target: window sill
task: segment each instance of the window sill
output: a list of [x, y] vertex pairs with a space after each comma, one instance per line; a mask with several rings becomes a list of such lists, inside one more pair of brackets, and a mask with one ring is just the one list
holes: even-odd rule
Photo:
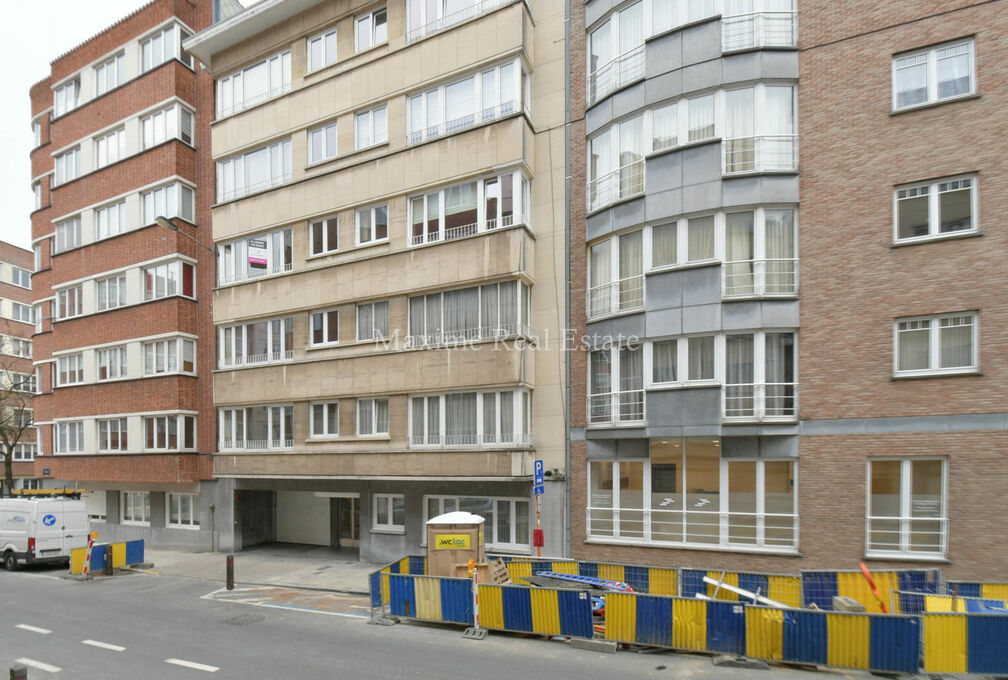
[[391, 441], [391, 438], [389, 434], [385, 433], [386, 434], [366, 435], [362, 435], [358, 434], [353, 438], [347, 441]]
[[201, 526], [195, 526], [179, 524], [174, 524], [166, 523], [166, 528], [173, 529], [177, 529], [189, 531], [199, 531]]
[[881, 561], [899, 561], [903, 562], [907, 561], [916, 562], [942, 564], [951, 564], [952, 562], [946, 557], [942, 555], [904, 554], [884, 553], [876, 553], [866, 552], [863, 557], [864, 560]]
[[394, 535], [405, 535], [405, 527], [372, 527], [371, 532], [372, 533]]
[[586, 425], [586, 429], [591, 430], [620, 429], [638, 429], [645, 428], [647, 424], [647, 420], [640, 420], [642, 421], [624, 422], [594, 423]]
[[984, 232], [975, 229], [930, 236], [932, 235], [910, 239], [897, 240], [892, 243], [890, 247], [894, 249], [924, 244], [979, 237], [984, 236]]
[[320, 350], [334, 348], [340, 346], [339, 340], [327, 343], [313, 344], [306, 348], [306, 351], [310, 352], [314, 350]]
[[387, 236], [386, 238], [380, 239], [364, 242], [355, 242], [355, 248], [363, 248], [375, 246], [380, 245], [386, 245], [390, 242]]
[[150, 521], [142, 521], [122, 520], [121, 524], [125, 526], [133, 526], [150, 527]]
[[932, 102], [928, 102], [921, 104], [902, 108], [891, 111], [890, 116], [895, 116], [945, 105], [957, 102], [979, 99], [983, 96], [979, 93], [973, 93], [971, 94], [963, 95], [956, 97], [952, 97]]
[[345, 438], [341, 439], [338, 434], [326, 435], [312, 435], [302, 441], [307, 444], [345, 441]]
[[305, 259], [306, 261], [310, 261], [324, 258], [330, 256], [335, 255], [341, 252], [338, 248], [315, 254], [309, 254]]
[[977, 369], [966, 369], [966, 370], [951, 372], [933, 372], [907, 375], [895, 374], [891, 375], [891, 381], [898, 381], [924, 379], [959, 377], [980, 377], [986, 374]]

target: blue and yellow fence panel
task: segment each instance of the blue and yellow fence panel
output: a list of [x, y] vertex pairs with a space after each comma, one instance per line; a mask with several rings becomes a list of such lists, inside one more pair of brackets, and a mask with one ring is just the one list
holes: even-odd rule
[[372, 608], [377, 608], [389, 604], [389, 583], [387, 574], [426, 575], [427, 569], [427, 556], [408, 556], [390, 563], [369, 575], [369, 588]]
[[[92, 546], [92, 551], [90, 563], [90, 571], [94, 572], [105, 569], [106, 559], [111, 560], [112, 566], [116, 568], [143, 562], [144, 550], [144, 540], [128, 541], [108, 544], [99, 544]], [[70, 551], [70, 573], [74, 575], [83, 574], [84, 564], [87, 548], [77, 548]]]
[[606, 638], [622, 642], [692, 651], [721, 651], [739, 654], [745, 654], [745, 618], [744, 605], [684, 598], [630, 593], [606, 593]]
[[923, 602], [922, 613], [977, 613], [1008, 614], [1008, 601], [956, 595], [942, 595], [907, 593], [900, 593], [901, 602], [905, 607], [912, 598], [920, 598]]
[[518, 585], [479, 585], [480, 625], [485, 628], [515, 632], [559, 636], [591, 638], [594, 634], [591, 600], [587, 592], [579, 590], [536, 588]]
[[[801, 571], [803, 606], [814, 604], [822, 610], [833, 610], [833, 597], [838, 595], [851, 598], [864, 605], [868, 613], [881, 613], [882, 610], [862, 572], [858, 571]], [[892, 571], [872, 571], [871, 575], [882, 600], [892, 613], [899, 613], [899, 599], [892, 594], [898, 591], [929, 592], [938, 593], [941, 582], [939, 570], [894, 570]]]
[[952, 581], [947, 584], [947, 592], [950, 594], [957, 594], [963, 597], [970, 597], [1001, 600], [1008, 600], [1008, 583], [990, 583], [972, 582]]
[[802, 587], [801, 577], [793, 575], [768, 574], [749, 572], [734, 572], [714, 570], [684, 569], [681, 572], [682, 589], [680, 595], [684, 597], [694, 597], [699, 593], [718, 600], [735, 601], [740, 599], [737, 593], [703, 582], [705, 576], [732, 586], [738, 587], [774, 600], [791, 607], [801, 607]]
[[928, 673], [978, 673], [994, 675], [1008, 674], [1008, 647], [1005, 643], [1008, 638], [1008, 616], [993, 614], [923, 614], [922, 618], [924, 630], [924, 671]]
[[389, 606], [391, 615], [399, 617], [427, 621], [472, 625], [472, 604], [471, 581], [467, 579], [389, 573], [385, 576], [389, 584]]
[[125, 542], [125, 563], [128, 565], [135, 565], [143, 563], [145, 554], [144, 549], [144, 540], [139, 539]]

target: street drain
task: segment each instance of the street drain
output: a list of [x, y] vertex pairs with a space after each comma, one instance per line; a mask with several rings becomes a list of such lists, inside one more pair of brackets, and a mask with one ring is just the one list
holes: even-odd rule
[[246, 626], [265, 620], [265, 616], [254, 614], [246, 614], [233, 617], [224, 621], [225, 624], [240, 626]]

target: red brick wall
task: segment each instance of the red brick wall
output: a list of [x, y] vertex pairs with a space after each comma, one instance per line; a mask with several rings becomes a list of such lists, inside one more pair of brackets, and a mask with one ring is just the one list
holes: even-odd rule
[[53, 477], [88, 482], [105, 482], [111, 480], [128, 483], [175, 483], [194, 482], [206, 478], [200, 472], [200, 459], [206, 457], [193, 454], [120, 454], [116, 455], [58, 456], [45, 458], [45, 465], [53, 467]]

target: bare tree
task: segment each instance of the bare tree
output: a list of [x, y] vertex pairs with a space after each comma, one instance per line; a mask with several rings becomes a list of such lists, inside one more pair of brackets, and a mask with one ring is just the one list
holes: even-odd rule
[[35, 379], [33, 374], [24, 374], [15, 370], [14, 359], [5, 357], [9, 361], [0, 361], [0, 445], [3, 458], [4, 474], [0, 495], [9, 497], [14, 489], [13, 472], [13, 463], [14, 451], [33, 423], [32, 398], [35, 391]]

